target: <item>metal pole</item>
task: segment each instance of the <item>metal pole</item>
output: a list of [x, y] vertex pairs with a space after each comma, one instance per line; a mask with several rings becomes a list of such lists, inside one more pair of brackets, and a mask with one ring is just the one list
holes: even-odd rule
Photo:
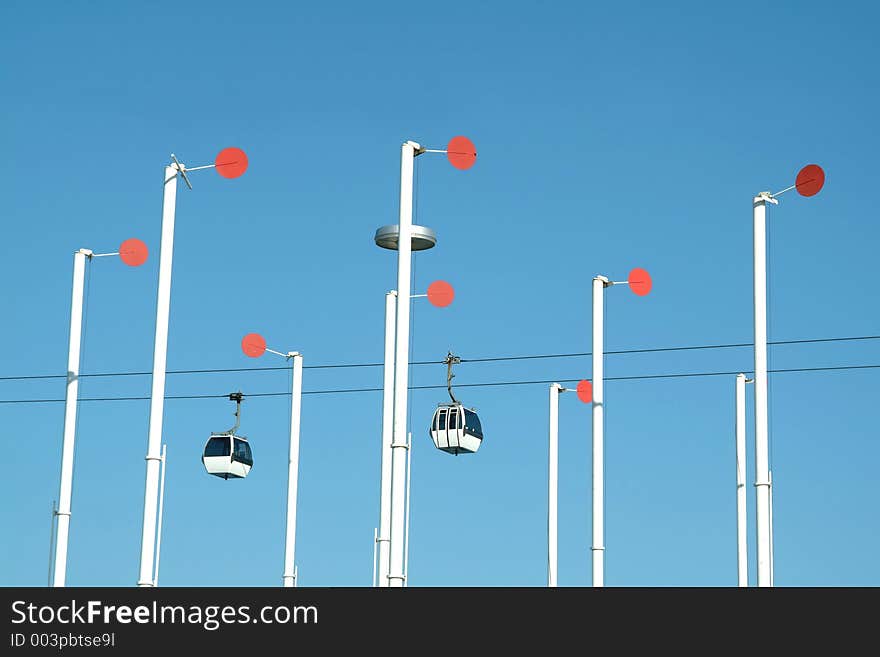
[[406, 463], [407, 459], [406, 431], [408, 392], [408, 352], [409, 346], [410, 296], [412, 200], [413, 167], [416, 150], [420, 148], [419, 144], [409, 141], [402, 145], [401, 154], [400, 208], [398, 242], [398, 304], [396, 321], [395, 383], [394, 424], [392, 448], [391, 517], [391, 543], [388, 580], [391, 587], [404, 587], [404, 580]]
[[161, 477], [159, 498], [158, 507], [158, 514], [155, 563], [155, 567], [153, 581], [153, 586], [157, 588], [158, 582], [163, 520], [164, 494], [167, 463], [166, 455], [167, 445], [163, 445], [161, 456]]
[[557, 382], [549, 385], [549, 410], [548, 491], [548, 587], [557, 587], [558, 542], [558, 406], [561, 387]]
[[392, 290], [385, 295], [385, 332], [383, 394], [383, 412], [381, 446], [380, 511], [379, 533], [376, 539], [378, 543], [378, 587], [389, 587], [390, 532], [391, 516], [391, 490], [392, 445], [394, 413], [394, 360], [397, 293]]
[[302, 381], [302, 354], [291, 352], [293, 363], [289, 458], [286, 532], [285, 543], [285, 556], [283, 582], [283, 587], [294, 587], [296, 583], [295, 556], [296, 521], [300, 432]]
[[738, 587], [748, 587], [747, 520], [745, 475], [746, 455], [746, 412], [745, 387], [747, 380], [745, 374], [740, 373], [736, 376], [735, 391], [735, 440], [736, 470], [737, 561]]
[[605, 276], [598, 276], [593, 279], [592, 294], [593, 308], [592, 375], [593, 380], [592, 407], [592, 542], [592, 581], [594, 587], [604, 587], [604, 415], [603, 355], [604, 343], [604, 287], [611, 284]]
[[413, 451], [412, 434], [411, 431], [408, 435], [407, 470], [406, 514], [405, 527], [404, 573], [404, 585], [408, 587], [408, 565], [409, 543], [410, 518], [411, 502], [411, 463]]
[[137, 586], [146, 587], [152, 586], [159, 479], [160, 448], [162, 433], [171, 284], [176, 194], [178, 169], [173, 164], [164, 168], [164, 190], [155, 333], [148, 445], [146, 460], [146, 475], [139, 580]]
[[768, 196], [763, 194], [754, 198], [753, 210], [754, 228], [754, 323], [755, 389], [755, 468], [757, 539], [757, 586], [762, 587], [771, 586], [770, 567], [771, 560], [770, 529], [768, 419], [767, 336], [766, 267], [766, 202], [777, 202]]
[[65, 587], [69, 526], [71, 511], [72, 483], [81, 346], [85, 269], [86, 259], [92, 256], [92, 252], [86, 249], [81, 249], [74, 254], [73, 282], [72, 287], [67, 376], [59, 500], [58, 507], [55, 513], [57, 520], [53, 587]]

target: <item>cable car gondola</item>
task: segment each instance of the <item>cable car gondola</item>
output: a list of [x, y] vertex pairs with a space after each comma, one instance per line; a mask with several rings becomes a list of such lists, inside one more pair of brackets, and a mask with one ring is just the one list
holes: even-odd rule
[[461, 453], [475, 453], [480, 447], [483, 436], [480, 420], [475, 410], [471, 408], [466, 408], [454, 396], [451, 389], [452, 365], [460, 363], [460, 359], [449, 352], [445, 361], [448, 367], [447, 380], [447, 386], [452, 403], [440, 403], [434, 413], [429, 431], [436, 448], [446, 452], [457, 455]]
[[243, 398], [242, 392], [229, 394], [229, 399], [236, 402], [235, 427], [224, 432], [212, 433], [205, 445], [202, 460], [207, 472], [224, 479], [235, 478], [243, 478], [247, 476], [253, 465], [252, 451], [246, 437], [236, 435], [240, 422], [240, 405]]

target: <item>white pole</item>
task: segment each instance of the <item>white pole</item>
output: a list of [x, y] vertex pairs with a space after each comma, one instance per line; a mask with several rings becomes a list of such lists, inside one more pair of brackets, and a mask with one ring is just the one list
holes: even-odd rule
[[557, 383], [552, 383], [549, 388], [549, 445], [548, 460], [549, 464], [548, 481], [548, 587], [557, 587], [558, 533], [558, 407], [561, 386]]
[[296, 587], [295, 553], [296, 521], [298, 477], [302, 383], [302, 355], [292, 351], [293, 369], [289, 454], [287, 509], [283, 587]]
[[401, 173], [398, 245], [398, 305], [396, 321], [395, 382], [394, 424], [392, 448], [391, 519], [391, 540], [388, 581], [390, 587], [404, 587], [404, 581], [406, 464], [407, 460], [406, 428], [408, 393], [408, 351], [409, 347], [411, 244], [413, 168], [416, 151], [421, 146], [409, 140], [403, 144], [401, 150]]
[[755, 387], [755, 468], [757, 539], [757, 586], [762, 587], [771, 586], [770, 567], [771, 560], [770, 531], [768, 420], [767, 338], [766, 261], [766, 201], [776, 204], [776, 200], [762, 194], [754, 198], [753, 213], [754, 225], [754, 323]]
[[153, 582], [154, 587], [158, 587], [158, 581], [162, 533], [163, 518], [164, 496], [167, 461], [166, 457], [167, 445], [163, 445], [161, 456], [161, 478], [158, 509], [158, 514], [155, 563]]
[[604, 415], [603, 354], [604, 346], [604, 287], [609, 284], [608, 278], [598, 276], [593, 279], [592, 294], [593, 308], [592, 375], [592, 429], [593, 435], [592, 456], [592, 579], [594, 587], [604, 587]]
[[69, 526], [71, 511], [72, 485], [79, 376], [81, 346], [85, 269], [86, 259], [91, 257], [92, 252], [86, 249], [80, 249], [74, 256], [73, 281], [72, 287], [67, 375], [59, 501], [55, 514], [57, 518], [57, 527], [53, 581], [53, 587], [65, 587]]
[[378, 537], [378, 587], [389, 587], [390, 532], [391, 516], [391, 490], [392, 444], [394, 413], [394, 360], [397, 293], [392, 290], [385, 295], [385, 332], [383, 394], [383, 412], [381, 446], [380, 511], [380, 519]]
[[162, 435], [171, 283], [175, 212], [178, 169], [173, 164], [164, 168], [164, 190], [155, 333], [148, 445], [146, 460], [146, 475], [140, 565], [138, 586], [145, 587], [152, 586], [152, 581], [156, 528], [157, 503], [159, 483], [159, 463], [161, 458], [159, 451]]
[[407, 469], [407, 482], [406, 505], [405, 536], [404, 565], [404, 584], [408, 587], [408, 565], [409, 541], [411, 499], [410, 495], [411, 491], [411, 463], [413, 450], [412, 437], [411, 431], [408, 436]]
[[737, 561], [738, 587], [748, 587], [747, 520], [745, 472], [746, 460], [746, 412], [745, 387], [747, 380], [745, 374], [740, 373], [736, 376], [735, 391], [735, 443], [736, 473]]

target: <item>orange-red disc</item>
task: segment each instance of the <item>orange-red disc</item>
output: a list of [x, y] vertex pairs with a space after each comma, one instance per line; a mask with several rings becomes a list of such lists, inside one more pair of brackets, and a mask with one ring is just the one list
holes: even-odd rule
[[584, 403], [592, 403], [592, 383], [587, 380], [581, 380], [578, 384], [576, 390], [578, 398]]
[[266, 351], [266, 341], [260, 334], [254, 333], [245, 335], [241, 342], [241, 346], [242, 350], [247, 356], [255, 358], [260, 356]]
[[455, 168], [463, 170], [469, 169], [474, 165], [477, 155], [474, 144], [467, 138], [463, 136], [456, 136], [451, 139], [447, 146], [447, 156], [449, 161]]
[[801, 169], [796, 178], [796, 189], [801, 195], [809, 197], [818, 193], [823, 187], [825, 180], [825, 175], [823, 169], [819, 166], [815, 164], [809, 164]]
[[454, 298], [454, 288], [448, 283], [441, 280], [437, 280], [430, 284], [427, 291], [428, 300], [433, 305], [437, 307], [445, 307], [451, 304]]
[[215, 160], [215, 168], [220, 175], [226, 178], [236, 178], [242, 175], [246, 170], [248, 166], [248, 159], [245, 153], [240, 148], [230, 147], [222, 150], [217, 156]]
[[119, 248], [119, 255], [121, 260], [126, 264], [130, 266], [139, 266], [145, 263], [148, 257], [148, 247], [144, 242], [136, 238], [131, 238], [124, 241]]
[[635, 268], [629, 272], [628, 281], [631, 291], [640, 296], [645, 296], [652, 290], [652, 280], [649, 274], [646, 270], [639, 268]]

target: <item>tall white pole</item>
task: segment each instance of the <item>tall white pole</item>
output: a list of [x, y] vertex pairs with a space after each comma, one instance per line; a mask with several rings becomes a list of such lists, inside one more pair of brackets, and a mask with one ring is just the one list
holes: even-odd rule
[[295, 555], [296, 521], [298, 482], [298, 473], [302, 384], [302, 355], [291, 351], [293, 366], [289, 455], [285, 550], [283, 587], [292, 587], [296, 585]]
[[405, 508], [407, 448], [406, 433], [408, 390], [408, 353], [409, 345], [411, 248], [412, 192], [414, 158], [420, 146], [410, 140], [402, 145], [401, 154], [400, 208], [398, 242], [398, 303], [396, 322], [395, 380], [394, 409], [394, 424], [392, 448], [391, 519], [391, 543], [388, 580], [391, 587], [404, 587]]
[[745, 472], [746, 460], [746, 413], [745, 386], [747, 381], [745, 374], [740, 373], [736, 376], [735, 391], [735, 445], [736, 467], [737, 566], [738, 578], [738, 587], [748, 587], [747, 522]]
[[410, 431], [408, 435], [407, 474], [406, 509], [405, 530], [404, 568], [404, 584], [408, 587], [408, 565], [410, 521], [411, 499], [411, 464], [413, 451], [412, 434]]
[[593, 309], [592, 373], [592, 503], [592, 581], [594, 587], [604, 587], [604, 406], [604, 371], [603, 367], [604, 345], [604, 287], [610, 284], [605, 276], [598, 276], [593, 279], [592, 293]]
[[163, 445], [161, 455], [161, 473], [160, 488], [158, 508], [158, 514], [155, 562], [155, 567], [153, 581], [153, 586], [157, 588], [160, 563], [160, 558], [162, 535], [164, 497], [167, 462], [166, 451], [167, 453], [167, 445]]
[[57, 527], [53, 581], [53, 587], [65, 587], [69, 527], [71, 508], [73, 467], [81, 346], [85, 269], [86, 259], [92, 256], [91, 250], [81, 249], [74, 254], [73, 281], [72, 285], [66, 394], [59, 499], [58, 507], [55, 513], [57, 520]]
[[559, 383], [552, 383], [549, 388], [549, 441], [548, 460], [549, 464], [548, 479], [548, 587], [557, 587], [558, 533], [558, 406], [561, 387]]
[[390, 534], [391, 516], [391, 488], [392, 446], [394, 414], [394, 368], [395, 330], [397, 299], [397, 291], [388, 291], [385, 300], [385, 332], [383, 394], [383, 413], [381, 443], [380, 513], [379, 529], [377, 538], [378, 546], [378, 587], [389, 587]]
[[755, 389], [755, 468], [757, 539], [757, 586], [762, 587], [771, 586], [770, 567], [771, 562], [770, 529], [770, 503], [768, 419], [767, 339], [766, 260], [766, 202], [777, 203], [768, 195], [763, 194], [754, 198], [753, 210], [754, 228], [754, 323]]
[[170, 299], [176, 195], [178, 169], [173, 164], [164, 168], [164, 190], [159, 269], [151, 398], [145, 486], [140, 567], [138, 586], [149, 587], [153, 584], [154, 555], [159, 482], [160, 448], [162, 436]]

